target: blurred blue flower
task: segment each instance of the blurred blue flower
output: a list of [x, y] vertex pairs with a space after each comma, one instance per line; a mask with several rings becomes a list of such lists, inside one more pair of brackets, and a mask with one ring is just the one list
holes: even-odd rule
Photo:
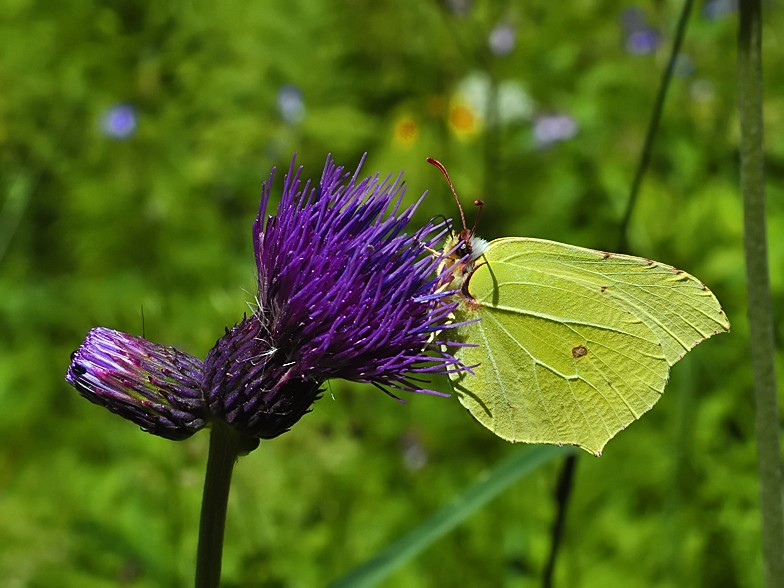
[[122, 141], [130, 139], [134, 135], [137, 128], [137, 116], [136, 109], [132, 106], [128, 104], [119, 104], [108, 109], [101, 117], [101, 129], [106, 136], [113, 139]]
[[379, 174], [359, 180], [359, 168], [351, 175], [328, 158], [319, 184], [301, 186], [300, 173], [292, 160], [276, 215], [267, 215], [272, 177], [264, 185], [259, 213], [253, 227], [258, 289], [255, 312], [224, 333], [202, 363], [180, 351], [106, 329], [93, 329], [73, 358], [66, 377], [84, 396], [141, 425], [145, 430], [172, 439], [185, 438], [212, 420], [221, 419], [250, 438], [273, 438], [286, 431], [304, 415], [319, 396], [325, 380], [335, 378], [370, 383], [396, 398], [389, 389], [439, 394], [424, 387], [413, 374], [444, 373], [465, 369], [450, 353], [438, 333], [459, 325], [446, 323], [458, 303], [448, 301], [456, 292], [442, 289], [443, 277], [436, 274], [442, 259], [427, 252], [439, 248], [449, 223], [429, 224], [410, 235], [404, 232], [419, 202], [400, 212], [405, 189], [399, 178], [380, 180]]
[[280, 87], [277, 94], [277, 104], [279, 112], [284, 121], [291, 125], [299, 124], [304, 119], [305, 113], [305, 107], [303, 95], [300, 89], [295, 85], [291, 84], [287, 84]]
[[562, 114], [549, 114], [538, 116], [534, 122], [534, 137], [537, 143], [541, 148], [545, 148], [556, 142], [569, 140], [575, 136], [578, 130], [578, 125], [576, 121], [568, 115]]
[[702, 12], [703, 18], [710, 21], [718, 20], [729, 14], [738, 10], [738, 0], [711, 0], [703, 5]]
[[633, 55], [646, 55], [654, 53], [660, 43], [660, 35], [658, 31], [652, 28], [647, 27], [642, 29], [631, 32], [627, 35], [625, 45], [627, 52]]
[[506, 56], [512, 52], [516, 43], [516, 34], [515, 30], [510, 24], [504, 23], [500, 23], [492, 30], [489, 36], [488, 43], [491, 52], [497, 56]]

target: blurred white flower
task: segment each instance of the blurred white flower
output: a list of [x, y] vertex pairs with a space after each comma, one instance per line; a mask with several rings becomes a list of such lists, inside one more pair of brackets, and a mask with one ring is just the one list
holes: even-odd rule
[[[474, 72], [460, 82], [452, 99], [452, 106], [450, 114], [451, 125], [457, 132], [472, 133], [480, 130], [483, 125], [487, 123], [488, 110], [492, 88], [490, 76], [484, 72]], [[497, 111], [497, 122], [501, 124], [508, 124], [516, 121], [530, 119], [534, 109], [534, 101], [524, 89], [521, 83], [515, 80], [504, 80], [497, 85], [495, 96]]]
[[689, 93], [692, 100], [697, 103], [706, 103], [712, 101], [715, 93], [713, 85], [708, 79], [696, 79], [689, 85]]
[[428, 461], [428, 455], [419, 438], [414, 432], [408, 432], [402, 437], [401, 442], [403, 453], [403, 459], [405, 467], [409, 470], [414, 471], [418, 471], [425, 467]]
[[452, 13], [458, 16], [466, 16], [470, 13], [472, 6], [472, 0], [446, 0], [445, 4], [447, 9]]
[[712, 0], [703, 5], [702, 11], [703, 18], [710, 21], [715, 21], [738, 9], [738, 0]]
[[484, 116], [487, 111], [488, 104], [491, 88], [491, 81], [489, 75], [484, 72], [473, 72], [463, 79], [457, 86], [457, 93], [467, 105], [472, 110], [480, 116]]
[[695, 66], [693, 61], [689, 55], [681, 53], [682, 54], [677, 55], [674, 67], [674, 75], [679, 78], [687, 78], [694, 74], [695, 70]]
[[525, 91], [519, 82], [512, 80], [505, 80], [499, 84], [498, 91], [498, 111], [499, 119], [502, 124], [506, 124], [520, 120], [529, 119], [532, 114], [534, 105], [532, 99]]
[[637, 7], [628, 7], [622, 11], [620, 18], [621, 25], [625, 28], [627, 32], [631, 32], [643, 29], [646, 25], [647, 16], [644, 10]]

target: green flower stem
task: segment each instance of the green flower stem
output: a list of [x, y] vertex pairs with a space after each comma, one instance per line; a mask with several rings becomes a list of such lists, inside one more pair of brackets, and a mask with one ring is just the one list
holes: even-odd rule
[[574, 476], [577, 460], [577, 454], [572, 452], [564, 461], [555, 494], [558, 507], [556, 518], [551, 529], [551, 539], [550, 554], [543, 573], [543, 588], [553, 588], [553, 576], [556, 562], [564, 532], [567, 509], [574, 484]]
[[784, 586], [784, 512], [782, 506], [782, 462], [774, 360], [774, 344], [772, 301], [767, 260], [765, 216], [761, 41], [761, 0], [740, 0], [739, 51], [740, 181], [744, 204], [744, 242], [746, 262], [752, 362], [755, 392], [758, 464], [760, 481], [763, 556], [766, 586], [770, 588]]
[[627, 207], [621, 224], [618, 251], [622, 253], [627, 253], [628, 246], [627, 233], [641, 183], [649, 165], [654, 141], [657, 134], [665, 100], [685, 33], [694, 0], [685, 0], [677, 26], [671, 51], [667, 66], [663, 74], [652, 112], [644, 145], [627, 203]]
[[224, 423], [216, 422], [211, 426], [210, 443], [200, 522], [195, 587], [200, 588], [219, 588], [226, 513], [232, 472], [242, 448], [242, 440], [239, 433]]

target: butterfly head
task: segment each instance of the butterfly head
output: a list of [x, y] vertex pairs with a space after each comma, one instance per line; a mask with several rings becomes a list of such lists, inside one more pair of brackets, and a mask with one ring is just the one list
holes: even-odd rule
[[471, 229], [467, 228], [464, 214], [461, 204], [445, 167], [439, 162], [431, 157], [426, 160], [439, 169], [445, 177], [456, 200], [460, 213], [463, 229], [458, 233], [453, 231], [446, 241], [444, 249], [444, 261], [441, 267], [441, 272], [446, 272], [445, 285], [452, 287], [456, 285], [460, 288], [466, 298], [470, 298], [467, 293], [468, 280], [476, 267], [475, 263], [485, 252], [489, 245], [487, 241], [476, 236], [475, 232], [484, 203], [482, 200], [475, 200], [474, 204], [479, 208], [475, 222]]

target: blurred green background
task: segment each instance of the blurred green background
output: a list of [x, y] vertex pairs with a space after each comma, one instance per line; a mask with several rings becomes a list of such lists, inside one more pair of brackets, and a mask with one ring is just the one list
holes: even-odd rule
[[[308, 178], [319, 178], [327, 152], [351, 169], [367, 151], [366, 173], [406, 171], [408, 202], [430, 189], [415, 224], [439, 214], [455, 217], [457, 208], [440, 173], [423, 160], [429, 155], [443, 161], [465, 203], [481, 196], [486, 204], [479, 232], [485, 237], [534, 236], [605, 250], [617, 248], [618, 230], [682, 2], [426, 0], [98, 1], [1, 0], [0, 5], [0, 585], [7, 587], [178, 587], [192, 584], [207, 433], [179, 443], [159, 439], [79, 397], [63, 380], [70, 355], [93, 325], [141, 335], [143, 306], [146, 337], [204, 357], [219, 335], [246, 311], [255, 285], [250, 231], [263, 181], [275, 165], [283, 172], [295, 150]], [[705, 342], [674, 367], [667, 392], [653, 411], [609, 443], [600, 459], [580, 455], [556, 584], [562, 587], [754, 587], [763, 584], [738, 172], [736, 96], [736, 15], [729, 0], [696, 3], [629, 235], [631, 253], [666, 262], [696, 275], [716, 293], [732, 322], [732, 332]], [[515, 448], [491, 435], [450, 398], [408, 395], [403, 406], [368, 386], [336, 382], [292, 432], [263, 445], [237, 466], [228, 513], [224, 587], [319, 587], [337, 579], [422, 520]], [[549, 547], [558, 464], [552, 464], [519, 483], [385, 582], [388, 587], [539, 586]], [[770, 268], [776, 310], [784, 300], [784, 18], [779, 2], [766, 3], [764, 43]]]

